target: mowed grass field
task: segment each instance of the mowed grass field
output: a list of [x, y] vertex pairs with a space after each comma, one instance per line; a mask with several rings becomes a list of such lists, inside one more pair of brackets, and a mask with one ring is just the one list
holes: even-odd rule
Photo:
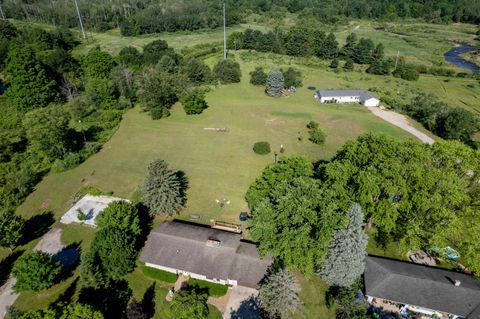
[[[91, 185], [106, 191], [111, 191], [117, 196], [130, 198], [142, 183], [149, 163], [157, 158], [166, 160], [172, 169], [183, 171], [189, 179], [187, 207], [180, 214], [180, 218], [188, 219], [191, 214], [200, 215], [202, 223], [210, 223], [211, 219], [237, 223], [239, 213], [248, 209], [244, 196], [249, 186], [266, 166], [274, 162], [274, 151], [279, 152], [281, 143], [285, 148], [284, 155], [303, 154], [314, 160], [329, 159], [344, 142], [368, 131], [384, 133], [400, 138], [410, 138], [409, 134], [372, 115], [367, 109], [359, 105], [320, 105], [313, 97], [314, 92], [303, 87], [289, 97], [272, 98], [265, 95], [262, 87], [250, 86], [248, 73], [257, 63], [242, 62], [243, 77], [242, 83], [220, 86], [206, 95], [210, 106], [202, 115], [187, 116], [179, 104], [174, 106], [171, 117], [154, 121], [138, 107], [127, 112], [118, 130], [101, 151], [76, 168], [62, 173], [48, 175], [37, 185], [36, 189], [17, 210], [26, 217], [46, 209], [53, 212], [57, 220], [71, 206], [73, 196], [82, 186]], [[325, 70], [311, 68], [305, 71], [304, 85], [314, 85], [318, 87], [341, 86], [345, 80]], [[319, 146], [309, 142], [305, 124], [314, 119], [326, 133], [327, 138], [325, 146]], [[256, 141], [268, 141], [273, 149], [271, 154], [262, 156], [254, 153], [251, 148]], [[229, 199], [230, 203], [221, 208], [215, 200]], [[208, 131], [204, 128], [226, 128], [227, 132]], [[276, 62], [265, 57], [264, 62], [267, 67]]]

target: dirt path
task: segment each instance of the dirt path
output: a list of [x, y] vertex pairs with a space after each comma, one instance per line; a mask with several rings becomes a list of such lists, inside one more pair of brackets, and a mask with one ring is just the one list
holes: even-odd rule
[[408, 132], [413, 135], [419, 139], [423, 142], [431, 145], [435, 142], [433, 139], [410, 124], [407, 117], [401, 114], [391, 111], [383, 110], [377, 107], [367, 107], [373, 114], [398, 127]]
[[[34, 250], [42, 251], [53, 255], [61, 251], [64, 247], [61, 241], [62, 228], [52, 228], [49, 232], [45, 234], [35, 247]], [[0, 289], [0, 319], [3, 319], [6, 313], [7, 307], [12, 306], [20, 294], [13, 292], [13, 287], [16, 282], [15, 278], [11, 277]]]

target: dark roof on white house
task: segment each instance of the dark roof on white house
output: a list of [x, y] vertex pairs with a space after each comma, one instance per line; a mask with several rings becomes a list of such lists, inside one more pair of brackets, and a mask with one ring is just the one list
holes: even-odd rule
[[[175, 221], [163, 223], [151, 232], [144, 248], [140, 259], [144, 262], [206, 276], [211, 279], [235, 279], [239, 285], [255, 288], [265, 275], [268, 268], [273, 260], [269, 257], [264, 259], [260, 258], [257, 247], [254, 243], [243, 241], [240, 234], [220, 230], [204, 226]], [[212, 245], [206, 245], [209, 240]]]
[[[369, 296], [421, 307], [433, 310], [440, 311], [472, 319], [480, 319], [480, 280], [475, 277], [453, 271], [406, 262], [388, 259], [380, 257], [368, 256], [366, 260], [366, 267], [364, 275], [365, 287], [365, 293]], [[453, 284], [457, 279], [462, 283], [458, 287]]]
[[363, 100], [365, 100], [371, 98], [377, 98], [372, 95], [366, 90], [318, 90], [317, 92], [317, 96], [326, 98], [331, 97], [346, 97], [357, 96]]

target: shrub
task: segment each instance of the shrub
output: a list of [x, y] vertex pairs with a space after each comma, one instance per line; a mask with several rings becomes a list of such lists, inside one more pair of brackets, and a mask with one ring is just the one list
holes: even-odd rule
[[208, 105], [204, 98], [205, 97], [203, 93], [198, 91], [195, 91], [182, 99], [182, 103], [184, 108], [184, 110], [187, 115], [200, 114], [207, 108], [208, 108]]
[[343, 69], [345, 71], [353, 71], [354, 69], [354, 64], [353, 60], [349, 59], [345, 62]]
[[283, 74], [279, 71], [275, 70], [270, 72], [267, 78], [266, 85], [266, 89], [265, 91], [267, 95], [274, 97], [280, 97], [282, 94], [284, 87], [284, 83], [285, 83]]
[[323, 131], [319, 128], [319, 124], [313, 121], [311, 121], [307, 124], [307, 128], [309, 129], [309, 139], [312, 143], [320, 145], [324, 143], [326, 138], [326, 137]]
[[149, 267], [144, 267], [143, 269], [143, 273], [144, 275], [152, 278], [155, 279], [169, 283], [172, 283], [176, 282], [177, 278], [176, 274], [165, 271], [162, 270]]
[[265, 85], [268, 76], [264, 71], [262, 67], [256, 67], [256, 69], [250, 73], [251, 78], [250, 79], [250, 83], [253, 85]]
[[197, 287], [201, 289], [205, 289], [208, 291], [208, 295], [217, 297], [224, 296], [227, 292], [228, 288], [226, 285], [218, 284], [210, 282], [192, 278], [191, 277], [188, 281], [188, 285], [193, 287]]
[[61, 263], [52, 259], [51, 255], [38, 251], [34, 251], [19, 258], [13, 267], [12, 274], [16, 277], [17, 281], [14, 287], [15, 291], [19, 292], [26, 291], [38, 291], [52, 287], [61, 272], [63, 267]]
[[240, 82], [241, 74], [240, 67], [238, 63], [232, 60], [226, 59], [228, 60], [222, 60], [217, 63], [214, 68], [214, 72], [216, 77], [222, 84], [235, 83]]
[[262, 142], [256, 142], [253, 147], [253, 151], [258, 154], [261, 155], [265, 155], [270, 153], [271, 151], [270, 145], [269, 143], [265, 141], [260, 141]]
[[284, 88], [296, 87], [300, 87], [303, 85], [301, 77], [303, 77], [302, 76], [301, 72], [290, 67], [286, 70], [281, 70], [282, 73], [284, 78]]
[[338, 58], [337, 60], [336, 58], [332, 60], [329, 66], [329, 67], [333, 69], [337, 69], [339, 65]]

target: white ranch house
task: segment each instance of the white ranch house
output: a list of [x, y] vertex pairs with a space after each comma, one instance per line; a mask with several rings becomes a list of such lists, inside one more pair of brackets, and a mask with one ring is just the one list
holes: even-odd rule
[[336, 103], [340, 104], [347, 103], [359, 103], [366, 106], [379, 106], [380, 100], [376, 97], [372, 95], [366, 90], [318, 90], [314, 97], [322, 103]]

